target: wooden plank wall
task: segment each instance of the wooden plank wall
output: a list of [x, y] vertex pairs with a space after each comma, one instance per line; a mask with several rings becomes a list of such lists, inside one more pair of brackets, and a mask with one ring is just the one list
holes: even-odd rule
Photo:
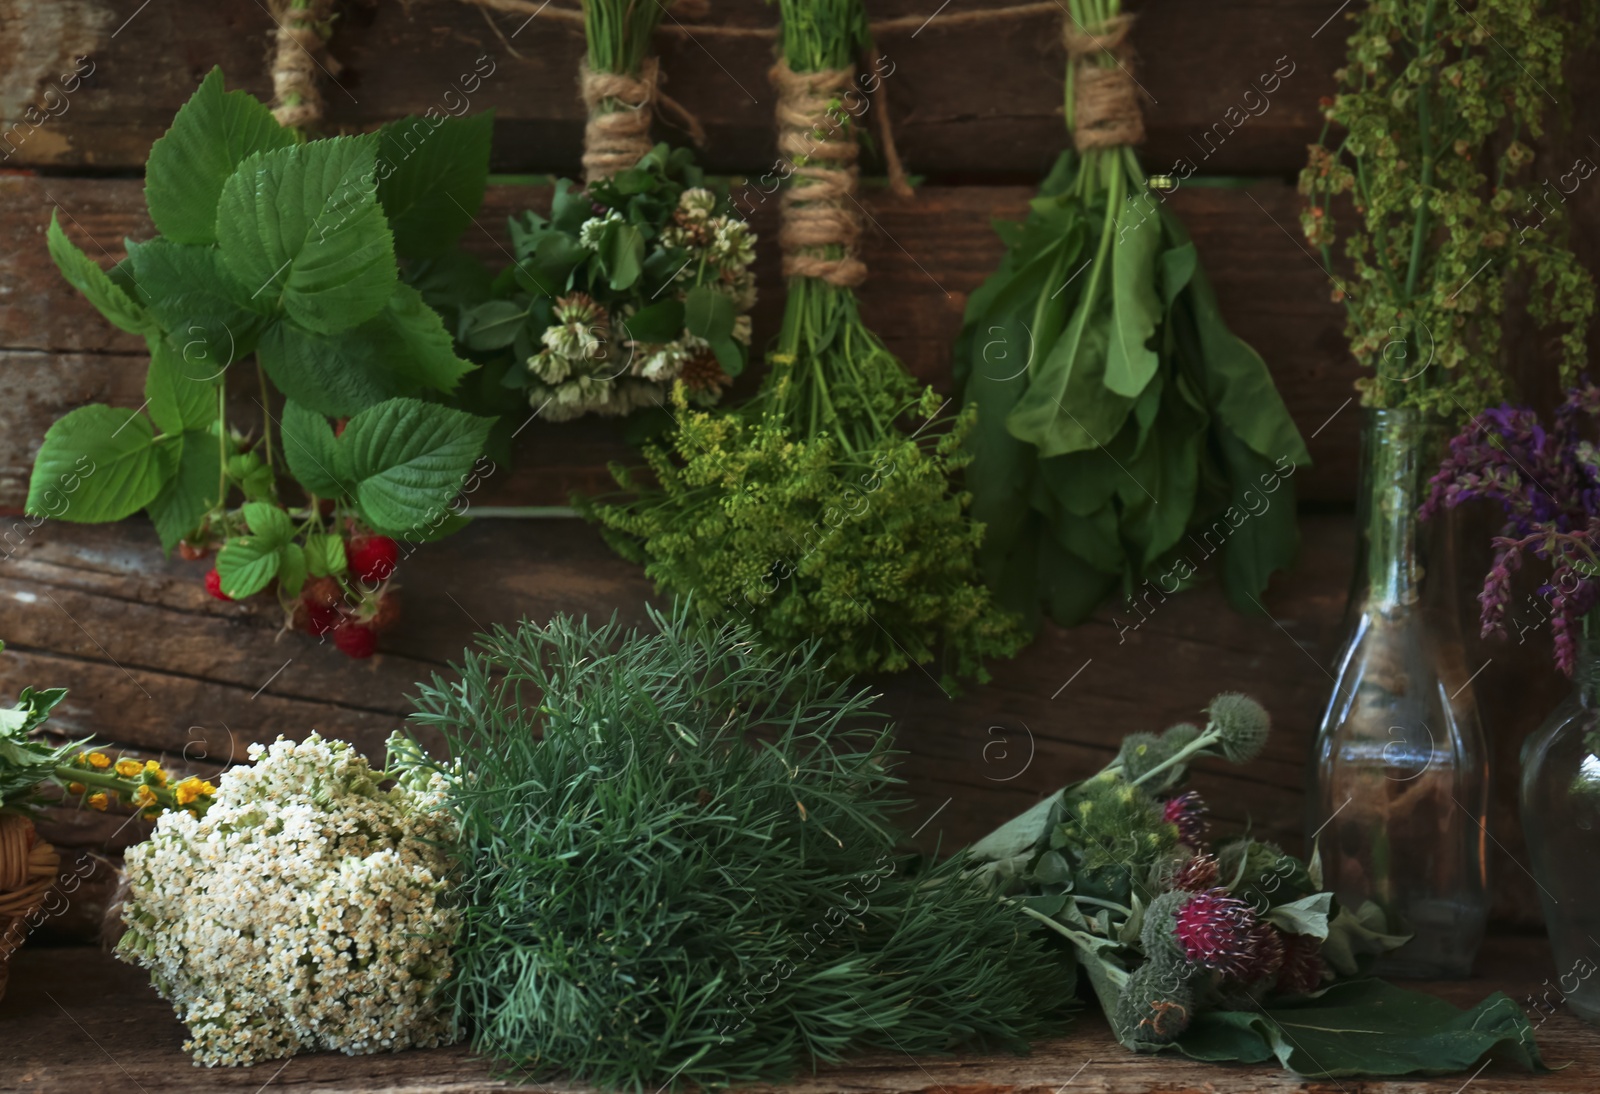
[[[1266, 619], [1237, 616], [1209, 586], [1166, 602], [1143, 623], [1111, 606], [1076, 630], [1049, 629], [1016, 661], [995, 666], [995, 682], [952, 699], [920, 672], [881, 682], [887, 705], [900, 719], [911, 824], [924, 845], [960, 843], [1107, 760], [1121, 734], [1191, 717], [1216, 690], [1249, 690], [1269, 706], [1279, 729], [1265, 755], [1246, 769], [1209, 769], [1198, 778], [1221, 829], [1245, 825], [1299, 848], [1306, 751], [1325, 696], [1349, 577], [1359, 409], [1349, 401], [1353, 375], [1327, 280], [1299, 242], [1293, 177], [1322, 124], [1316, 101], [1331, 90], [1346, 31], [1336, 0], [1152, 0], [1136, 5], [1151, 170], [1192, 164], [1197, 177], [1171, 199], [1194, 233], [1229, 321], [1264, 354], [1317, 462], [1299, 476], [1304, 547], [1297, 567], [1272, 585]], [[592, 529], [569, 519], [487, 519], [405, 563], [405, 622], [373, 661], [356, 664], [302, 636], [280, 634], [276, 612], [207, 599], [199, 566], [162, 558], [148, 526], [14, 525], [0, 561], [0, 692], [31, 683], [70, 686], [59, 726], [206, 768], [242, 756], [246, 742], [318, 728], [376, 748], [406, 710], [409, 685], [445, 667], [480, 626], [563, 611], [637, 618], [652, 591], [635, 569], [609, 555]], [[50, 421], [85, 401], [140, 405], [143, 345], [108, 326], [56, 276], [42, 242], [52, 208], [89, 254], [119, 259], [123, 238], [149, 235], [138, 179], [150, 144], [213, 63], [238, 87], [266, 96], [270, 18], [261, 3], [0, 0], [0, 136], [0, 275], [0, 513], [19, 513], [33, 455]], [[866, 317], [921, 378], [944, 386], [965, 300], [999, 258], [990, 218], [1022, 216], [1034, 184], [1063, 145], [1057, 18], [1047, 13], [950, 28], [938, 18], [882, 36], [890, 113], [905, 160], [926, 182], [910, 201], [868, 188]], [[345, 2], [331, 49], [340, 69], [326, 92], [330, 128], [355, 132], [427, 108], [496, 110], [496, 171], [563, 175], [576, 171], [583, 114], [574, 87], [582, 40], [552, 15], [493, 14], [457, 0]], [[723, 174], [760, 173], [772, 165], [770, 40], [726, 30], [770, 26], [774, 13], [762, 0], [718, 0], [706, 20], [668, 28], [659, 45], [671, 93], [702, 119], [711, 139], [702, 161]], [[1515, 751], [1563, 689], [1546, 668], [1547, 644], [1533, 638], [1522, 648], [1468, 644], [1494, 745], [1497, 914], [1507, 922], [1533, 923], [1538, 916], [1514, 815]], [[526, 430], [513, 465], [488, 476], [475, 506], [562, 505], [571, 491], [606, 488], [605, 460], [628, 456], [613, 425], [583, 421]], [[495, 185], [468, 245], [493, 262], [505, 250], [504, 216], [549, 200], [541, 186]], [[120, 817], [54, 812], [47, 833], [65, 845], [114, 850], [143, 833]], [[776, 253], [763, 246], [757, 341], [773, 333], [782, 305]], [[1565, 171], [1600, 111], [1579, 96], [1573, 137], [1550, 141], [1540, 162]], [[1240, 100], [1274, 68], [1282, 77], [1264, 112], [1226, 134]], [[1578, 194], [1580, 247], [1594, 259], [1600, 202]], [[1517, 339], [1514, 365], [1548, 399], [1536, 345]], [[934, 0], [872, 0], [874, 18], [934, 13]], [[94, 70], [69, 97], [44, 92], [90, 63]], [[753, 220], [766, 241], [775, 235], [768, 210]], [[963, 9], [1000, 6], [993, 0], [954, 0]]]

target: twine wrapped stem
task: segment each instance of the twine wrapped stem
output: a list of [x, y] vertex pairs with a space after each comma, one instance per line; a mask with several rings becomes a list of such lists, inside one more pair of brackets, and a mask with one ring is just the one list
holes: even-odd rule
[[1132, 145], [1142, 142], [1145, 136], [1137, 84], [1132, 75], [1134, 54], [1127, 40], [1135, 19], [1132, 14], [1120, 14], [1090, 29], [1082, 26], [1069, 14], [1063, 25], [1062, 39], [1067, 53], [1073, 93], [1072, 132], [1078, 152]]
[[837, 123], [831, 107], [851, 88], [855, 77], [854, 67], [797, 73], [781, 60], [768, 73], [779, 94], [776, 110], [779, 156], [793, 167], [791, 182], [782, 195], [779, 239], [785, 277], [813, 277], [840, 287], [855, 287], [865, 279], [867, 267], [855, 256], [861, 228], [855, 193], [857, 188], [859, 147], [850, 126]]
[[274, 96], [273, 112], [280, 125], [306, 130], [317, 129], [323, 117], [324, 103], [318, 80], [322, 70], [337, 71], [338, 63], [326, 53], [325, 38], [334, 0], [274, 0], [272, 13], [277, 26], [271, 62]]

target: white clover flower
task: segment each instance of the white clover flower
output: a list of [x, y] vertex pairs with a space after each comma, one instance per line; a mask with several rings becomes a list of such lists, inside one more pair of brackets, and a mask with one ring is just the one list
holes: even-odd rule
[[379, 789], [380, 777], [350, 745], [313, 735], [299, 743], [283, 740], [249, 750], [254, 766], [224, 772], [213, 806], [199, 819], [184, 811], [163, 814], [152, 837], [126, 855], [130, 894], [122, 915], [129, 928], [118, 948], [119, 957], [149, 969], [154, 987], [169, 1000], [191, 1034], [184, 1046], [201, 1066], [248, 1064], [310, 1051], [336, 1049], [352, 1055], [448, 1042], [451, 1024], [436, 1008], [433, 993], [452, 973], [449, 949], [458, 928], [457, 913], [440, 905], [452, 864], [444, 849], [457, 833], [444, 804], [447, 784], [435, 773], [423, 789]]
[[708, 189], [696, 187], [683, 190], [678, 201], [678, 210], [684, 220], [705, 220], [715, 208], [717, 202], [716, 195]]
[[603, 217], [594, 217], [583, 222], [579, 229], [578, 239], [581, 246], [593, 250], [598, 249], [601, 235], [609, 223], [622, 221], [622, 215], [616, 210], [611, 210]]

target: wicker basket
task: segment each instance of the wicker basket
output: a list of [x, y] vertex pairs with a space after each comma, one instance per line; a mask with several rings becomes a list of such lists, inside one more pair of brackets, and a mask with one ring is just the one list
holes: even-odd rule
[[59, 870], [59, 855], [51, 845], [38, 837], [32, 821], [21, 815], [0, 813], [0, 998], [4, 995], [10, 956], [27, 934], [27, 919], [40, 905], [55, 881]]

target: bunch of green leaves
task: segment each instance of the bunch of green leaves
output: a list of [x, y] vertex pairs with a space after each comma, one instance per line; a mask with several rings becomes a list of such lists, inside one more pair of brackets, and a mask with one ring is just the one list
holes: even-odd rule
[[[1540, 184], [1528, 176], [1536, 154], [1523, 140], [1543, 136], [1545, 111], [1565, 90], [1564, 67], [1571, 53], [1592, 39], [1597, 10], [1589, 4], [1576, 25], [1550, 0], [1480, 0], [1469, 7], [1449, 0], [1376, 0], [1344, 16], [1354, 23], [1336, 97], [1322, 100], [1327, 126], [1299, 179], [1309, 200], [1301, 218], [1306, 237], [1334, 270], [1333, 245], [1342, 234], [1351, 280], [1335, 278], [1334, 299], [1347, 303], [1347, 335], [1358, 362], [1372, 370], [1356, 382], [1366, 405], [1416, 409], [1459, 420], [1508, 398], [1507, 376], [1499, 364], [1508, 287], [1525, 283], [1528, 309], [1539, 329], [1559, 328], [1563, 385], [1570, 384], [1585, 359], [1586, 332], [1594, 311], [1595, 285], [1567, 244], [1566, 197], [1594, 172], [1593, 161], [1547, 164]], [[1345, 194], [1354, 209], [1349, 224], [1336, 224]]]
[[[1189, 235], [1158, 192], [1153, 194], [1131, 148], [1062, 152], [1023, 224], [996, 222], [1007, 252], [998, 271], [970, 297], [953, 364], [966, 400], [980, 407], [968, 480], [975, 518], [988, 526], [981, 566], [1003, 604], [1037, 622], [1041, 609], [1062, 625], [1078, 624], [1115, 591], [1126, 597], [1155, 582], [1163, 596], [1195, 581], [1196, 567], [1182, 552], [1188, 535], [1220, 531], [1222, 579], [1232, 605], [1250, 612], [1272, 573], [1290, 564], [1298, 542], [1292, 486], [1258, 506], [1310, 459], [1260, 356], [1226, 327]], [[1069, 6], [1080, 26], [1097, 26], [1118, 12], [1121, 4], [1075, 0]], [[1072, 119], [1072, 75], [1069, 69], [1067, 118]]]
[[[168, 551], [182, 540], [223, 544], [218, 563], [224, 593], [249, 596], [275, 577], [291, 596], [306, 576], [343, 571], [343, 553], [327, 542], [332, 527], [347, 518], [384, 533], [425, 540], [455, 525], [440, 518], [482, 448], [488, 424], [439, 403], [473, 366], [457, 357], [439, 317], [400, 276], [399, 259], [423, 259], [446, 252], [482, 202], [491, 119], [407, 118], [368, 135], [309, 141], [277, 124], [266, 106], [245, 93], [224, 91], [221, 70], [213, 69], [150, 151], [144, 191], [158, 237], [127, 244], [128, 257], [108, 273], [70, 242], [52, 216], [48, 247], [63, 275], [117, 327], [145, 337], [150, 353], [144, 408], [81, 407], [51, 425], [36, 460], [27, 505], [31, 513], [87, 523], [122, 519], [144, 508]], [[254, 438], [230, 429], [226, 419], [227, 381], [253, 353], [267, 426]], [[272, 446], [270, 380], [283, 399], [283, 448]], [[279, 486], [291, 478], [310, 502], [302, 512], [287, 508]], [[329, 418], [349, 418], [349, 427], [336, 444]]]
[[54, 775], [57, 768], [67, 763], [71, 754], [82, 746], [83, 741], [53, 748], [34, 736], [35, 731], [45, 722], [54, 708], [66, 696], [66, 690], [59, 688], [39, 690], [24, 686], [14, 707], [0, 710], [0, 808], [16, 809], [30, 803], [39, 785]]
[[585, 28], [587, 64], [592, 71], [637, 76], [645, 59], [649, 56], [651, 38], [667, 10], [667, 4], [640, 0], [582, 0]]
[[[735, 297], [723, 290], [719, 268], [703, 260], [697, 262], [685, 247], [663, 239], [686, 190], [705, 188], [706, 178], [688, 149], [672, 149], [660, 143], [634, 167], [584, 188], [564, 178], [556, 183], [548, 218], [530, 210], [510, 220], [513, 263], [491, 281], [485, 281], [481, 298], [471, 301], [451, 300], [455, 280], [441, 280], [441, 305], [457, 307], [459, 344], [495, 372], [504, 388], [521, 393], [535, 383], [524, 364], [538, 352], [543, 334], [552, 325], [556, 300], [580, 292], [604, 308], [610, 328], [608, 341], [630, 359], [643, 346], [674, 342], [688, 335], [704, 341], [727, 377], [739, 376], [748, 361], [748, 347], [733, 336], [741, 309]], [[501, 412], [525, 412], [527, 397], [517, 394]], [[730, 213], [725, 194], [717, 194], [716, 217]], [[598, 230], [585, 234], [583, 226], [596, 220]], [[614, 371], [625, 369], [632, 361], [622, 361]]]
[[447, 995], [476, 1047], [536, 1079], [559, 1072], [605, 1087], [648, 1092], [679, 1084], [707, 1086], [780, 1079], [801, 1068], [875, 1047], [922, 1054], [981, 1044], [1019, 1049], [1050, 1028], [1071, 985], [1037, 973], [1050, 942], [954, 865], [911, 877], [896, 865], [889, 728], [868, 694], [820, 674], [814, 646], [774, 655], [741, 626], [704, 629], [683, 605], [636, 631], [558, 618], [483, 635], [452, 679], [421, 688], [411, 725], [441, 732], [449, 747], [450, 804], [460, 825], [458, 896], [463, 920]]
[[[1432, 1073], [1470, 1068], [1487, 1052], [1508, 1057], [1533, 1070], [1542, 1066], [1526, 1017], [1504, 993], [1495, 993], [1466, 1013], [1435, 998], [1362, 977], [1376, 956], [1408, 941], [1385, 933], [1383, 912], [1372, 902], [1359, 909], [1344, 908], [1323, 888], [1319, 860], [1304, 863], [1273, 844], [1243, 836], [1219, 841], [1214, 847], [1187, 845], [1159, 795], [1182, 786], [1192, 761], [1208, 756], [1248, 763], [1266, 742], [1266, 712], [1244, 696], [1224, 695], [1212, 700], [1205, 729], [1184, 723], [1159, 734], [1136, 733], [1126, 736], [1117, 757], [1100, 772], [1057, 791], [967, 849], [960, 860], [1029, 920], [1044, 924], [1071, 945], [1057, 956], [1063, 976], [1086, 979], [1122, 1044], [1137, 1052], [1174, 1049], [1201, 1061], [1261, 1063], [1272, 1060], [1306, 1077]], [[1243, 901], [1260, 927], [1316, 951], [1324, 984], [1310, 993], [1277, 994], [1273, 975], [1246, 985], [1189, 962], [1173, 916], [1199, 887], [1207, 898]], [[1161, 1037], [1132, 1023], [1129, 1002], [1154, 1000], [1179, 1017]], [[1179, 881], [1209, 871], [1212, 881]], [[1197, 803], [1183, 796], [1175, 804], [1191, 808]]]

